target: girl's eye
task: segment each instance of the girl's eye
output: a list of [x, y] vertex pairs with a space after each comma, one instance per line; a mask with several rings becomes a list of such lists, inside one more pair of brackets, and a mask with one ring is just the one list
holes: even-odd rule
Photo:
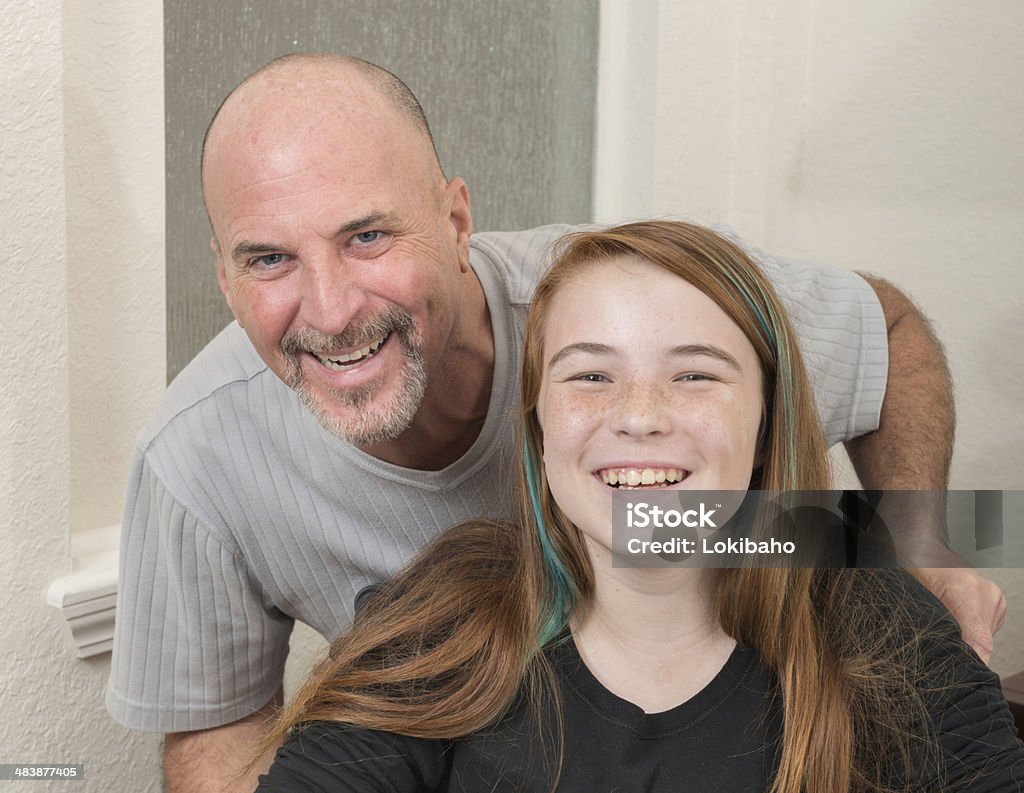
[[676, 381], [691, 382], [696, 382], [714, 379], [708, 375], [700, 373], [688, 373], [678, 377]]
[[608, 382], [607, 378], [603, 375], [598, 373], [586, 373], [573, 378], [577, 380], [587, 382]]

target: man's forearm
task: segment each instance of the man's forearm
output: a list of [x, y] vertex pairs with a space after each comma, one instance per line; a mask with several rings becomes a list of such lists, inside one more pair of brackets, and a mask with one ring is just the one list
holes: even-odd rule
[[960, 623], [965, 639], [987, 663], [993, 650], [993, 635], [1005, 621], [1006, 601], [999, 587], [969, 567], [948, 546], [945, 499], [940, 493], [947, 488], [955, 425], [951, 381], [943, 350], [925, 317], [902, 292], [883, 280], [865, 276], [879, 297], [886, 319], [889, 343], [889, 375], [878, 430], [847, 443], [848, 452], [864, 487], [873, 490], [907, 490], [932, 491], [915, 498], [912, 493], [896, 502], [896, 513], [889, 516], [888, 524], [898, 551], [909, 563], [919, 566], [918, 575]]
[[258, 711], [241, 720], [214, 729], [165, 735], [164, 766], [165, 793], [251, 793], [256, 788], [259, 775], [267, 771], [273, 755], [262, 756], [250, 769], [246, 770], [258, 743], [262, 739], [267, 722], [281, 702], [281, 691], [274, 699]]
[[847, 449], [860, 480], [867, 490], [946, 490], [948, 482], [955, 423], [950, 375], [943, 350], [928, 321], [905, 295], [887, 281], [864, 275], [878, 296], [885, 314], [889, 343], [888, 383], [877, 430], [847, 443]]

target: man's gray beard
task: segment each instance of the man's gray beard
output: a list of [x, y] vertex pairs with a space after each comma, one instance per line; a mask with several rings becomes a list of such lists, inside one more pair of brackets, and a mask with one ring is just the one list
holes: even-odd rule
[[[427, 377], [422, 350], [422, 339], [410, 315], [401, 309], [393, 308], [358, 326], [351, 326], [336, 336], [328, 336], [310, 329], [287, 334], [281, 341], [281, 349], [289, 363], [289, 370], [284, 378], [287, 385], [295, 390], [303, 404], [324, 428], [333, 435], [356, 446], [369, 446], [393, 440], [408, 428], [416, 414], [426, 390]], [[317, 396], [304, 380], [298, 356], [305, 351], [324, 355], [339, 348], [362, 347], [386, 333], [396, 334], [406, 358], [401, 374], [401, 380], [389, 404], [371, 409], [381, 387], [381, 382], [371, 382], [357, 388], [325, 389]], [[353, 410], [354, 418], [346, 420], [332, 415], [324, 404], [324, 400], [349, 405]]]

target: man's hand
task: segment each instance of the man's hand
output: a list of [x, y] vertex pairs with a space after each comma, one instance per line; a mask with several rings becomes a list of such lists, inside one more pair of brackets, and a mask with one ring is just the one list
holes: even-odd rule
[[257, 786], [258, 776], [266, 772], [273, 758], [273, 752], [261, 758], [243, 775], [258, 742], [263, 736], [266, 723], [284, 699], [280, 690], [275, 697], [258, 711], [238, 721], [208, 730], [166, 734], [164, 745], [164, 793], [251, 793]]
[[944, 567], [940, 568], [918, 568], [917, 572], [923, 582], [943, 603], [960, 625], [964, 641], [973, 648], [985, 663], [989, 663], [994, 647], [993, 636], [1002, 626], [1006, 618], [1007, 606], [1004, 595], [1000, 587], [970, 567]]

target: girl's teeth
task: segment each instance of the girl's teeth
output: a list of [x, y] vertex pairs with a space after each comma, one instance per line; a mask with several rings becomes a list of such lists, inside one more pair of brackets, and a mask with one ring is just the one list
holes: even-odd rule
[[612, 486], [632, 487], [649, 486], [664, 484], [673, 484], [685, 478], [686, 472], [682, 469], [622, 468], [620, 469], [607, 469], [602, 472], [602, 478], [605, 483]]

